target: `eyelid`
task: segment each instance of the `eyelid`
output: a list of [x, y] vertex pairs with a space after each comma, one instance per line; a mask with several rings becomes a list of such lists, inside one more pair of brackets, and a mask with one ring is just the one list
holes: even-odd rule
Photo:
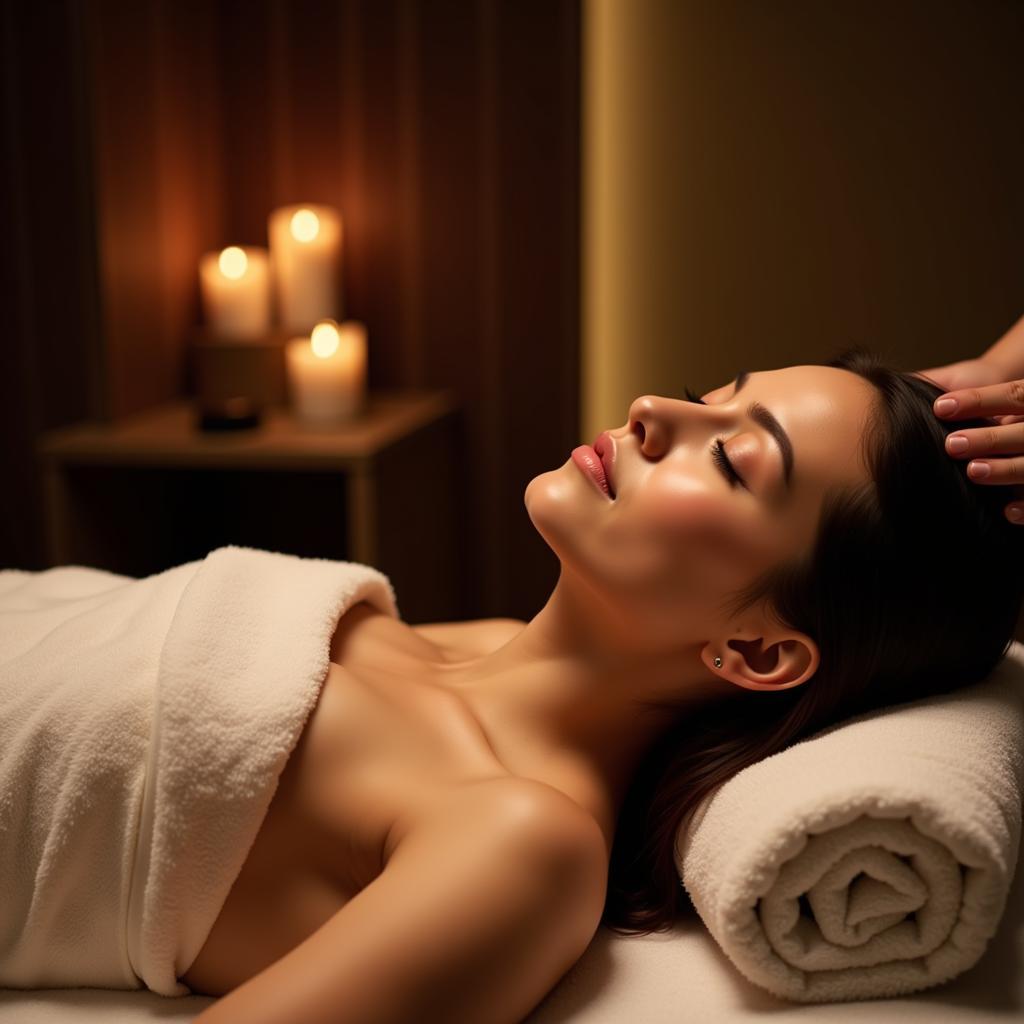
[[[720, 436], [713, 441], [710, 450], [713, 460], [732, 487], [737, 483], [749, 491], [750, 489], [746, 481], [737, 471], [732, 461], [725, 452], [723, 440]], [[687, 400], [697, 404], [708, 405], [704, 400], [692, 392], [689, 387], [684, 387], [684, 393]]]
[[[755, 400], [747, 408], [747, 415], [773, 439], [781, 457], [783, 470], [781, 483], [784, 487], [784, 495], [789, 496], [792, 492], [792, 479], [795, 463], [792, 441], [779, 420], [759, 402]], [[742, 371], [736, 379], [733, 394], [733, 399], [751, 377], [749, 371]], [[707, 403], [686, 388], [685, 392], [690, 400], [706, 405]]]
[[745, 480], [737, 471], [725, 451], [723, 439], [719, 437], [715, 439], [711, 446], [711, 452], [713, 460], [732, 487], [738, 484], [749, 491]]

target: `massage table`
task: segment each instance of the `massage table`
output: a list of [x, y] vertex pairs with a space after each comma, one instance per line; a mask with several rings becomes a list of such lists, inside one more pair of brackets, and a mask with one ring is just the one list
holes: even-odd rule
[[[733, 967], [695, 915], [668, 932], [626, 937], [601, 927], [583, 956], [526, 1020], [528, 1024], [749, 1024], [758, 1020], [767, 1024], [854, 1022], [877, 1024], [1019, 1024], [1024, 1018], [1024, 874], [1019, 865], [1000, 927], [980, 962], [947, 984], [905, 998], [809, 1005], [786, 1003], [750, 983]], [[133, 992], [91, 989], [0, 991], [0, 1024], [143, 1024], [157, 1020], [164, 1024], [186, 1024], [214, 1000], [200, 996], [165, 997], [146, 991]]]
[[[140, 582], [84, 568], [2, 574], [7, 612], [20, 627], [2, 634], [11, 666], [4, 750], [8, 769], [23, 779], [18, 760], [34, 750], [34, 705], [63, 685], [61, 750], [70, 750], [77, 729], [87, 750], [109, 751], [111, 730], [101, 694], [121, 717], [118, 752], [138, 745], [137, 757], [123, 758], [127, 799], [58, 821], [68, 858], [41, 875], [23, 841], [7, 844], [7, 878], [32, 878], [35, 886], [33, 930], [12, 936], [55, 978], [68, 975], [78, 957], [83, 978], [136, 979], [120, 955], [126, 940], [148, 989], [81, 987], [0, 988], [0, 1024], [134, 1024], [147, 1020], [190, 1021], [214, 1000], [181, 992], [173, 965], [178, 949], [198, 949], [257, 830], [287, 754], [297, 738], [326, 669], [327, 639], [343, 610], [364, 598], [397, 615], [389, 580], [370, 567], [229, 547]], [[999, 863], [1000, 901], [1017, 863], [1002, 914], [980, 960], [947, 983], [898, 998], [800, 1004], [786, 1001], [746, 979], [695, 913], [664, 933], [623, 937], [601, 927], [581, 958], [527, 1019], [530, 1024], [650, 1024], [815, 1021], [1024, 1022], [1024, 877], [1015, 843], [1019, 827], [1020, 699], [1024, 649], [1019, 644], [1001, 668], [1008, 690], [989, 689], [868, 722], [813, 740], [833, 766], [857, 760], [862, 737], [900, 727], [872, 756], [885, 770], [866, 790], [882, 796], [891, 779], [905, 785], [914, 769], [929, 776], [942, 767], [942, 750], [928, 749], [899, 771], [884, 761], [903, 742], [944, 729], [968, 763], [960, 802], [971, 812], [993, 801], [1001, 809], [986, 832]], [[812, 748], [798, 746], [747, 770], [725, 786], [700, 826], [700, 836], [717, 836], [719, 844], [694, 843], [688, 892], [702, 894], [705, 914], [715, 912], [709, 897], [724, 892], [715, 873], [702, 878], [700, 867], [735, 845], [726, 811], [731, 805], [741, 833], [749, 829], [764, 791], [775, 792], [781, 807], [809, 776], [824, 791], [824, 778], [799, 767]], [[241, 802], [219, 787], [193, 788], [194, 761], [210, 773], [229, 745], [219, 733], [204, 734], [202, 722], [221, 719], [236, 723], [256, 707], [261, 714], [228, 751], [238, 785], [257, 796]], [[48, 932], [46, 906], [104, 893], [116, 894], [80, 911], [93, 942], [60, 932], [61, 948]], [[88, 758], [77, 775], [49, 756], [31, 770], [52, 773], [66, 791], [88, 797], [93, 791]], [[87, 851], [74, 829], [99, 829], [113, 851], [94, 850], [86, 887], [73, 883]], [[152, 855], [136, 862], [136, 900], [128, 900], [118, 865], [138, 847]], [[150, 744], [152, 691], [158, 670], [161, 683], [161, 744]], [[32, 625], [40, 637], [33, 647], [40, 684], [28, 686], [26, 646]], [[789, 763], [798, 769], [787, 785], [763, 786], [759, 780]], [[151, 763], [140, 825], [135, 818], [148, 749]], [[108, 691], [90, 684], [87, 668], [120, 681]], [[76, 650], [76, 672], [65, 672], [64, 650]], [[8, 886], [4, 908], [11, 914], [19, 893]], [[223, 706], [212, 717], [203, 703], [215, 696]], [[1001, 728], [977, 731], [988, 715]], [[193, 896], [187, 904], [174, 897], [184, 886]], [[196, 824], [184, 839], [179, 821]], [[26, 797], [12, 782], [9, 799]], [[1000, 716], [999, 693], [1011, 695]]]

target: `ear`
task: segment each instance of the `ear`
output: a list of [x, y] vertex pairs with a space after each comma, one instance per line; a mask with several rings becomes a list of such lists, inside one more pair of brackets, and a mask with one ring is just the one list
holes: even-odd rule
[[[789, 631], [748, 638], [732, 638], [725, 642], [717, 641], [710, 642], [702, 649], [701, 658], [712, 674], [745, 689], [756, 690], [781, 690], [796, 687], [812, 677], [820, 664], [820, 653], [816, 643], [805, 634]], [[718, 656], [722, 661], [721, 667], [715, 667], [714, 660]]]

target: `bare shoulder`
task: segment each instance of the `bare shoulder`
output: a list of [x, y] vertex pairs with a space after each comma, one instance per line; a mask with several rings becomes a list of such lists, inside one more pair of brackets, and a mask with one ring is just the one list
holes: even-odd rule
[[526, 622], [518, 619], [500, 617], [483, 619], [422, 624], [409, 627], [419, 636], [440, 648], [454, 660], [469, 659], [487, 654], [501, 647], [526, 626]]
[[581, 912], [601, 915], [608, 873], [608, 851], [603, 831], [594, 817], [562, 791], [539, 781], [510, 775], [479, 780], [449, 792], [444, 800], [402, 833], [388, 836], [385, 846], [385, 869], [393, 860], [433, 856], [450, 864], [463, 855], [466, 842], [475, 845], [473, 856], [493, 857], [496, 865], [510, 859], [527, 860], [555, 876], [562, 872], [571, 874], [583, 902]]
[[562, 791], [536, 780], [509, 775], [480, 780], [453, 791], [432, 817], [426, 817], [416, 830], [425, 842], [443, 844], [452, 837], [478, 832], [499, 843], [528, 846], [537, 854], [592, 857], [604, 863], [606, 848], [602, 830], [592, 815]]
[[[409, 833], [395, 850], [381, 877], [390, 875], [394, 893], [409, 894], [400, 881], [427, 878], [450, 898], [444, 932], [430, 928], [421, 937], [432, 953], [453, 967], [469, 986], [451, 1006], [451, 1020], [521, 1020], [579, 959], [597, 931], [605, 901], [608, 867], [604, 835], [593, 817], [561, 791], [540, 782], [511, 776], [485, 780], [467, 787], [432, 818]], [[481, 1005], [474, 1002], [473, 990], [486, 980], [480, 991], [490, 993]]]
[[202, 1024], [247, 1020], [253, 1024], [335, 1020], [342, 1006], [350, 1019], [392, 1024], [423, 1018], [424, 1006], [430, 1006], [430, 1019], [445, 1024], [467, 1024], [485, 1019], [500, 1024], [520, 1022], [579, 959], [597, 930], [603, 905], [606, 870], [603, 837], [595, 821], [566, 795], [541, 783], [510, 777], [476, 782], [411, 831], [398, 843], [382, 873], [307, 940], [200, 1016]]

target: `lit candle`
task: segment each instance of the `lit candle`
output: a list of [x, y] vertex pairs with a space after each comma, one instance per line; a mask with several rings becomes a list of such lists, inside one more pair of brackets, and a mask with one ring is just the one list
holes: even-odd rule
[[355, 417], [363, 406], [366, 388], [366, 327], [357, 321], [347, 321], [339, 325], [330, 320], [316, 325], [309, 338], [295, 338], [288, 342], [285, 353], [289, 388], [292, 404], [299, 419], [313, 423], [339, 422]]
[[342, 221], [336, 210], [327, 206], [307, 204], [281, 207], [271, 213], [268, 224], [271, 260], [280, 325], [286, 329], [308, 331], [319, 320], [338, 318], [341, 314], [338, 292], [342, 242]]
[[219, 252], [208, 252], [201, 257], [199, 270], [202, 298], [207, 323], [214, 334], [229, 337], [259, 336], [268, 332], [270, 321], [270, 294], [267, 250], [263, 248], [230, 246]]

